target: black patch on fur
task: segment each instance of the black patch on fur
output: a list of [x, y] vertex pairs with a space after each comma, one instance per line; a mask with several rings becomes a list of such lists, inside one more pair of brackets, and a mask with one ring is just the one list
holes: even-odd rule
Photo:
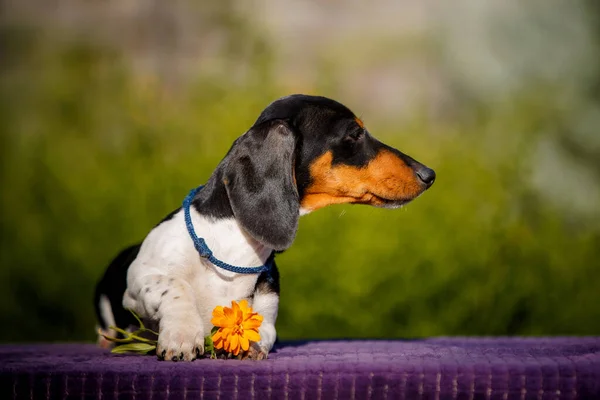
[[354, 119], [354, 114], [345, 106], [340, 103], [326, 97], [295, 94], [278, 99], [270, 104], [260, 115], [254, 125], [258, 125], [268, 121], [279, 119], [284, 120], [290, 120], [294, 123], [296, 118], [302, 118], [308, 109], [324, 110], [328, 110], [340, 115], [347, 116]]
[[169, 290], [168, 289], [164, 290], [161, 294], [161, 297], [163, 297], [167, 294]]
[[244, 189], [251, 194], [255, 194], [260, 192], [265, 183], [265, 179], [261, 175], [256, 172], [256, 169], [252, 161], [249, 156], [245, 155], [236, 160], [239, 164], [241, 171], [242, 181], [244, 185]]
[[[287, 248], [292, 244], [297, 230], [299, 215], [299, 201], [296, 187], [293, 181], [293, 167], [292, 163], [296, 139], [295, 135], [286, 122], [277, 120], [266, 122], [253, 128], [243, 136], [240, 145], [232, 150], [233, 162], [224, 167], [226, 187], [233, 214], [243, 228], [257, 240], [273, 249], [280, 250]], [[275, 164], [279, 168], [272, 168]]]
[[382, 143], [373, 138], [365, 129], [361, 128], [354, 122], [345, 121], [340, 121], [341, 127], [337, 128], [346, 133], [340, 136], [341, 140], [331, 144], [331, 149], [333, 157], [332, 161], [332, 165], [340, 164], [352, 166], [360, 168], [366, 167], [371, 160], [385, 147]]
[[136, 324], [136, 320], [129, 311], [124, 309], [122, 305], [123, 298], [127, 285], [127, 271], [129, 266], [137, 256], [140, 248], [141, 244], [137, 244], [127, 248], [119, 253], [115, 259], [111, 262], [103, 276], [96, 286], [94, 301], [95, 309], [100, 326], [104, 329], [108, 329], [108, 322], [103, 320], [100, 311], [99, 303], [101, 295], [105, 295], [108, 299], [113, 313], [116, 325], [123, 328]]
[[[223, 164], [225, 160], [223, 160], [200, 192], [196, 196], [192, 204], [192, 205], [197, 212], [203, 215], [217, 219], [233, 218], [234, 216], [229, 200], [229, 197], [223, 181], [224, 178], [223, 173]], [[235, 146], [236, 141], [233, 146]]]
[[254, 295], [257, 293], [276, 293], [278, 296], [280, 292], [280, 278], [278, 269], [274, 261], [272, 267], [269, 271], [261, 273], [258, 278], [256, 283]]

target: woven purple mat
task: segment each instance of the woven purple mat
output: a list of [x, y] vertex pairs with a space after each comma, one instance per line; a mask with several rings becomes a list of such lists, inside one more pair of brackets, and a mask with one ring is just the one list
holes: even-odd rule
[[320, 341], [280, 344], [266, 361], [198, 360], [191, 363], [159, 362], [152, 356], [114, 355], [89, 344], [0, 345], [0, 399], [27, 398], [164, 399], [168, 398], [239, 399], [419, 399], [547, 399], [600, 398], [600, 338], [499, 338], [481, 339], [459, 338], [441, 338], [409, 341]]

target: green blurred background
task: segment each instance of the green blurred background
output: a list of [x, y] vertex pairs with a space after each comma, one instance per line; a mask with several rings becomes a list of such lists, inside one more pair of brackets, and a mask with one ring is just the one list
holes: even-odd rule
[[303, 217], [295, 244], [278, 258], [282, 288], [278, 330], [281, 339], [311, 338], [416, 337], [436, 335], [600, 335], [600, 9], [594, 1], [443, 0], [321, 1], [232, 0], [217, 2], [141, 0], [91, 2], [78, 0], [3, 0], [0, 4], [0, 341], [95, 340], [92, 292], [109, 260], [124, 246], [140, 241], [161, 218], [178, 206], [189, 189], [204, 182], [235, 139], [249, 128], [264, 107], [280, 96], [298, 92], [329, 96], [351, 107], [375, 136], [437, 170], [437, 183], [419, 199], [398, 211], [356, 206], [334, 206]]

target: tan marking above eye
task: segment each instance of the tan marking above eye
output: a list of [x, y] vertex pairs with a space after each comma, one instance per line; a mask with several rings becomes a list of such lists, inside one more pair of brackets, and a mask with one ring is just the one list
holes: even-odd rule
[[363, 168], [342, 164], [332, 165], [333, 155], [330, 150], [315, 160], [309, 168], [312, 183], [306, 188], [301, 203], [302, 208], [312, 211], [332, 204], [355, 203], [375, 205], [385, 205], [387, 201], [407, 201], [411, 200], [423, 192], [424, 188], [418, 181], [411, 167], [405, 164], [403, 160], [392, 152], [384, 149]]
[[364, 123], [360, 118], [356, 117], [355, 116], [355, 120], [358, 125], [362, 128], [364, 129]]

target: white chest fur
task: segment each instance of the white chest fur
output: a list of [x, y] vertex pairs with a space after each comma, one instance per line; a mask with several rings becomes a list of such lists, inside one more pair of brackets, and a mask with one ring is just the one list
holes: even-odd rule
[[[210, 321], [213, 309], [218, 305], [229, 306], [232, 300], [249, 299], [255, 288], [258, 274], [236, 274], [217, 267], [205, 259], [200, 257], [187, 231], [182, 210], [169, 220], [162, 223], [152, 230], [144, 241], [137, 258], [130, 266], [128, 274], [128, 291], [123, 305], [128, 306], [128, 294], [134, 302], [136, 297], [136, 282], [142, 282], [144, 276], [159, 275], [181, 279], [190, 285], [195, 295], [197, 310], [204, 322]], [[262, 245], [247, 234], [234, 219], [211, 220], [191, 210], [192, 221], [197, 235], [204, 239], [216, 258], [233, 265], [252, 267], [264, 264], [272, 250]]]

